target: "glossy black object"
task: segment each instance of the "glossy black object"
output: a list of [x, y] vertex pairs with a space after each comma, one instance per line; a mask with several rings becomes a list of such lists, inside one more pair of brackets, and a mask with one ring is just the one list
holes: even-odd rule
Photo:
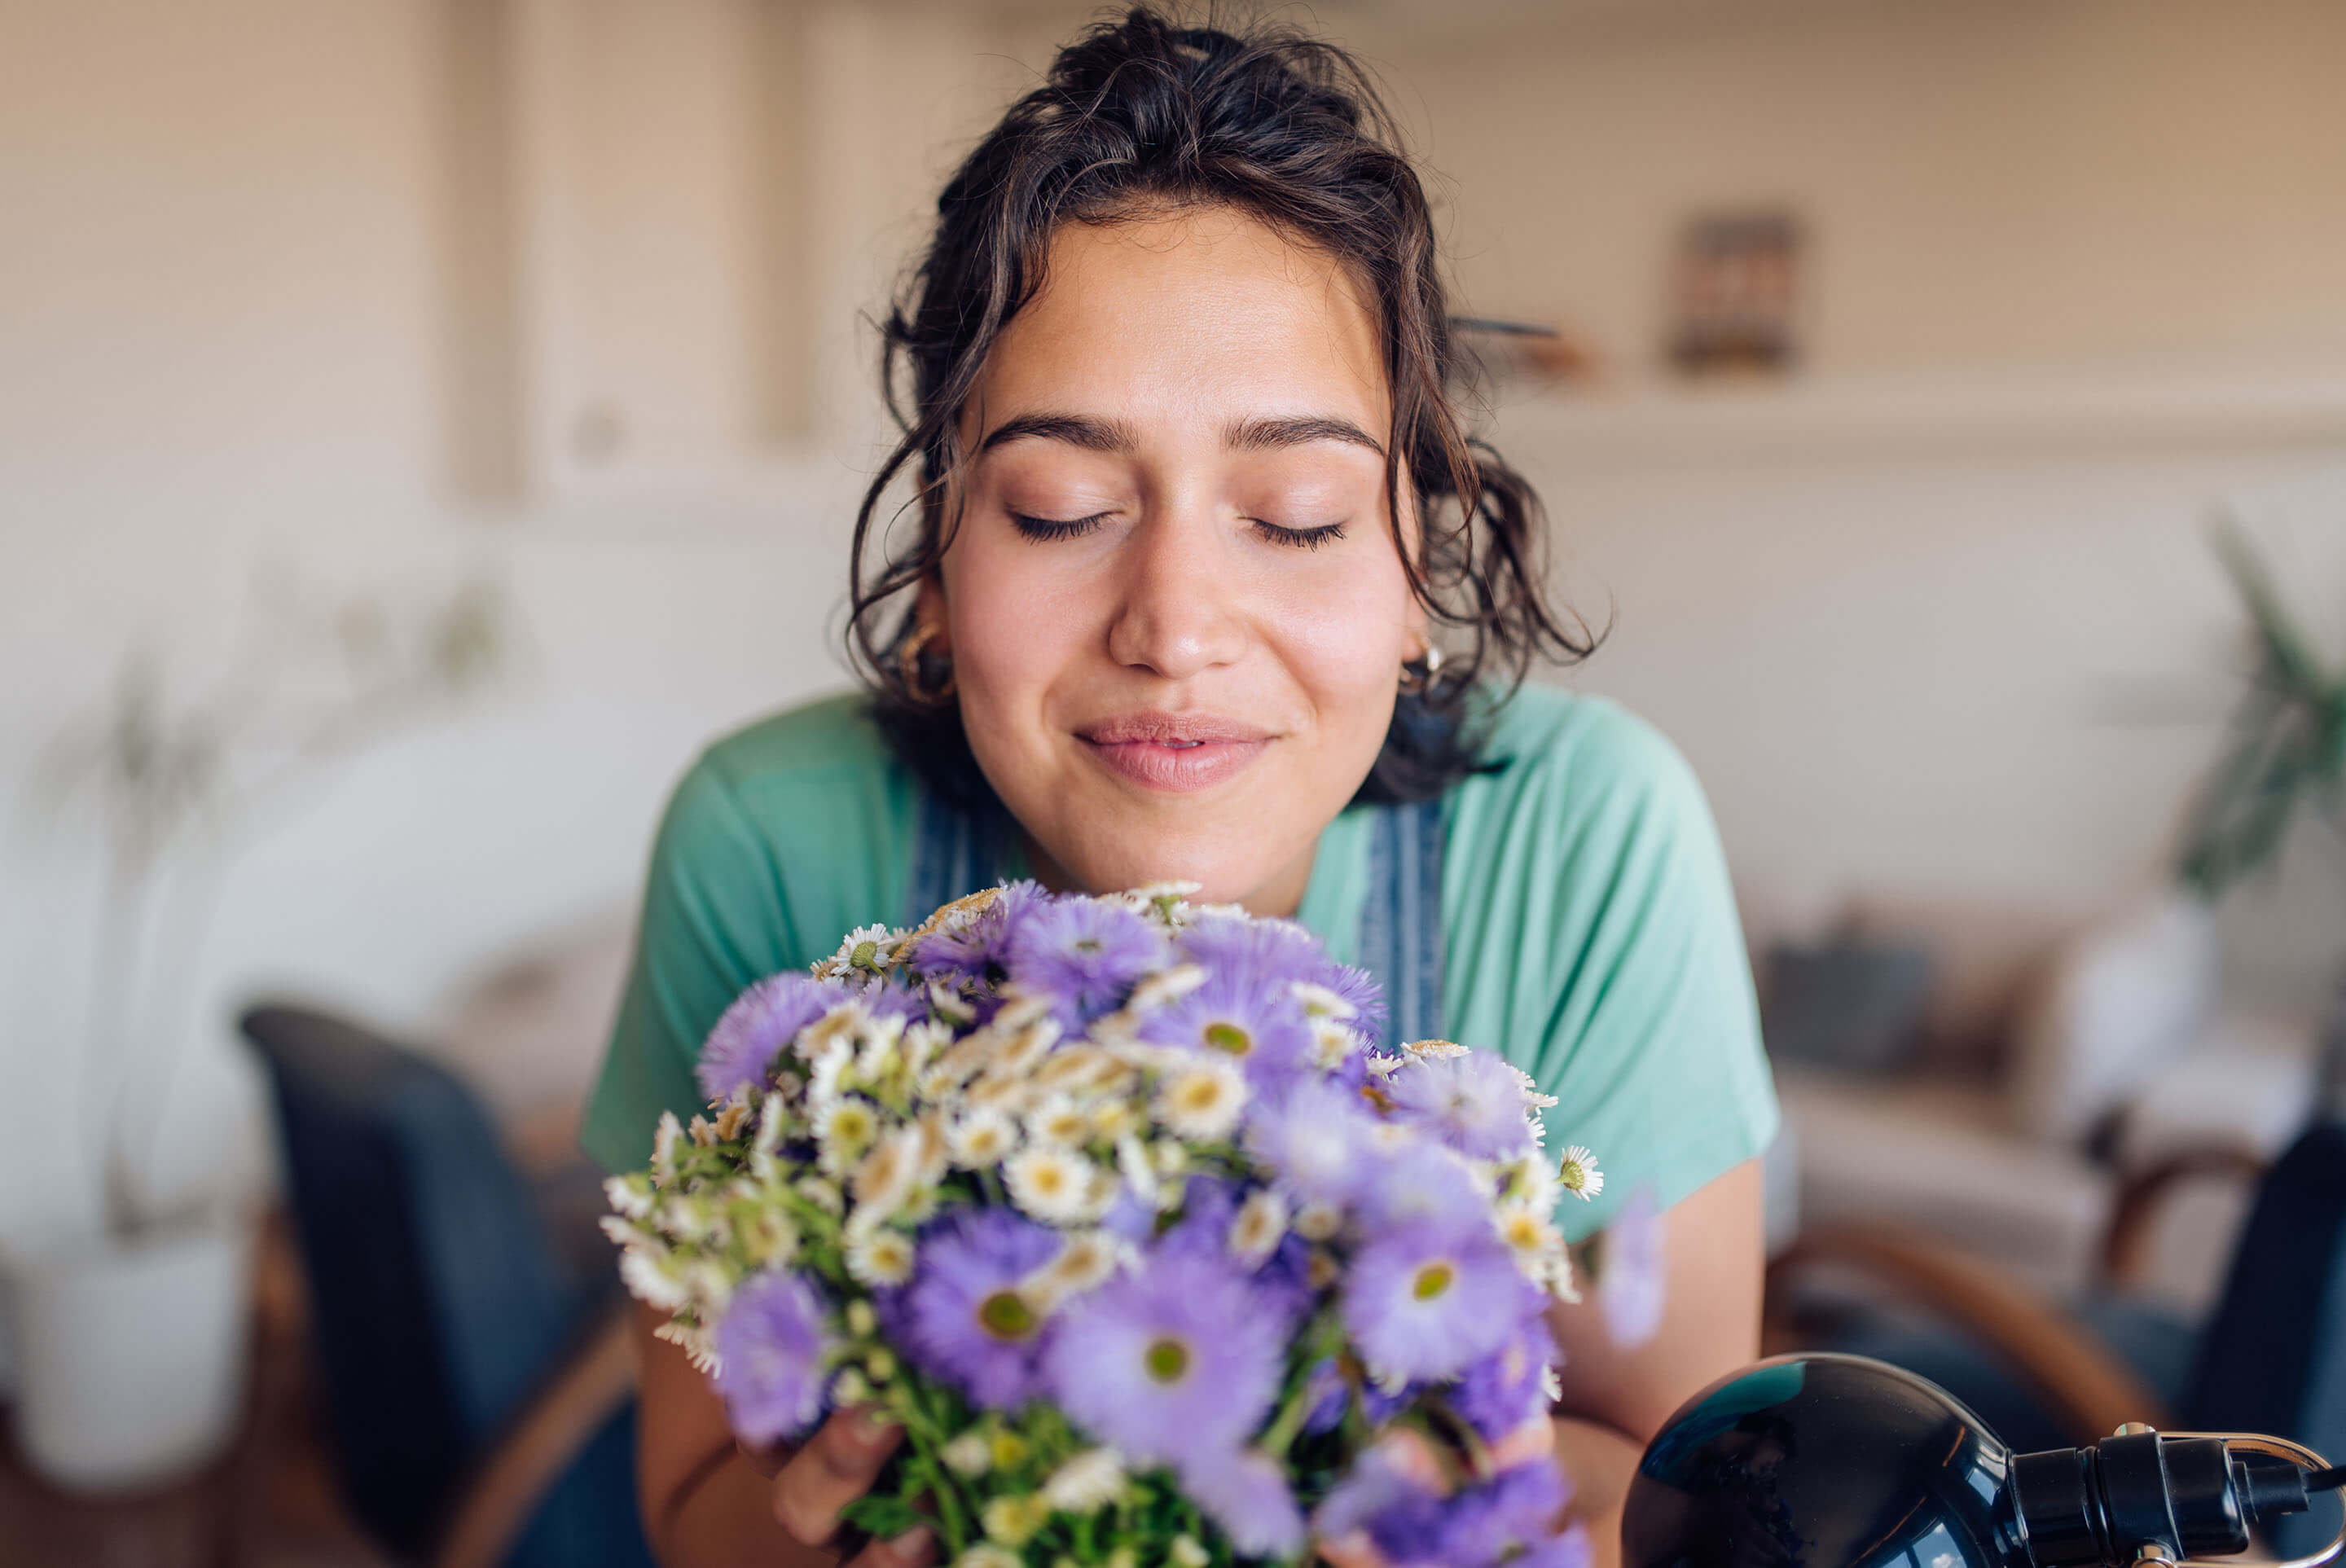
[[1695, 1396], [1667, 1422], [1645, 1455], [1628, 1492], [1624, 1517], [1624, 1568], [2026, 1568], [2028, 1560], [2009, 1496], [2013, 1455], [1970, 1411], [1927, 1380], [1882, 1362], [1850, 1356], [1813, 1355], [1758, 1362]]
[[2246, 1551], [2252, 1526], [2308, 1507], [2304, 1474], [2290, 1462], [2234, 1450], [2221, 1436], [2173, 1436], [2131, 1426], [2091, 1447], [2014, 1455], [1967, 1408], [1933, 1383], [1894, 1366], [1854, 1356], [1812, 1355], [1765, 1360], [1713, 1384], [1676, 1412], [1649, 1446], [1627, 1496], [1623, 1526], [1625, 1568], [2060, 1568], [2132, 1564], [2146, 1546], [2169, 1561]]

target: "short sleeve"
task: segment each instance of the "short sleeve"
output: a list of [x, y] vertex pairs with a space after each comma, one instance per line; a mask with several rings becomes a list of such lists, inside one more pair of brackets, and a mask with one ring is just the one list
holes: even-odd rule
[[1519, 753], [1465, 810], [1465, 846], [1479, 862], [1445, 870], [1445, 898], [1466, 905], [1465, 983], [1480, 991], [1458, 1022], [1464, 1044], [1495, 1044], [1558, 1102], [1545, 1115], [1549, 1149], [1586, 1145], [1606, 1175], [1603, 1195], [1587, 1204], [1566, 1199], [1556, 1218], [1573, 1239], [1596, 1229], [1630, 1193], [1645, 1188], [1665, 1208], [1768, 1147], [1777, 1131], [1779, 1112], [1760, 1042], [1753, 984], [1723, 850], [1705, 795], [1683, 756], [1653, 727], [1605, 699], [1542, 691], [1513, 730]]
[[652, 852], [631, 968], [580, 1139], [584, 1149], [599, 1166], [617, 1174], [648, 1161], [654, 1128], [663, 1109], [688, 1116], [702, 1102], [692, 1071], [701, 1042], [722, 1012], [752, 983], [786, 966], [796, 946], [771, 847], [753, 828], [720, 770], [706, 757], [679, 782], [668, 805]]

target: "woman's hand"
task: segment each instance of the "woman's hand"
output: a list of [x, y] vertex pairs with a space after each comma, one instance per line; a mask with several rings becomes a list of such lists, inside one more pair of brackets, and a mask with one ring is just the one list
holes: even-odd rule
[[[1403, 1476], [1439, 1496], [1452, 1490], [1445, 1468], [1422, 1436], [1415, 1431], [1402, 1429], [1380, 1440], [1388, 1461]], [[1544, 1414], [1528, 1420], [1488, 1450], [1488, 1460], [1494, 1474], [1529, 1462], [1554, 1462], [1556, 1426]], [[1335, 1568], [1388, 1568], [1385, 1561], [1364, 1532], [1356, 1529], [1341, 1536], [1315, 1543], [1318, 1555]]]
[[[815, 1434], [790, 1452], [740, 1446], [742, 1456], [770, 1481], [773, 1516], [796, 1541], [810, 1548], [829, 1548], [840, 1532], [842, 1511], [866, 1492], [903, 1439], [902, 1429], [868, 1406], [833, 1415]], [[927, 1529], [920, 1527], [889, 1542], [871, 1542], [848, 1561], [848, 1568], [923, 1568], [936, 1558], [934, 1540]]]

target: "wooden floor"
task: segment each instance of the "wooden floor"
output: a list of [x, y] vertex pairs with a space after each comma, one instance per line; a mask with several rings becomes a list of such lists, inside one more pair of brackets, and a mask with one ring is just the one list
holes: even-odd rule
[[206, 1472], [139, 1495], [98, 1499], [66, 1495], [32, 1474], [14, 1440], [13, 1423], [0, 1421], [0, 1563], [10, 1568], [391, 1568], [392, 1560], [368, 1544], [336, 1498], [316, 1410], [297, 1273], [280, 1237], [264, 1238], [256, 1283], [254, 1358], [243, 1423], [231, 1451]]

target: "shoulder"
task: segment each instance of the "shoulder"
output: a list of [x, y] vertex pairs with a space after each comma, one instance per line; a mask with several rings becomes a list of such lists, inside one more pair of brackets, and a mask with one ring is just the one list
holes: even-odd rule
[[887, 891], [896, 878], [917, 809], [917, 784], [882, 738], [861, 694], [844, 693], [817, 699], [757, 720], [711, 743], [685, 772], [670, 797], [656, 851], [658, 869], [685, 881], [704, 883], [760, 882], [780, 897], [811, 935], [873, 919], [895, 919]]
[[1623, 830], [1709, 826], [1708, 807], [1696, 776], [1681, 752], [1656, 726], [1609, 698], [1527, 683], [1503, 698], [1493, 697], [1483, 752], [1485, 769], [1459, 784], [1452, 813], [1470, 830], [1481, 818], [1541, 817], [1561, 830], [1610, 824]]

